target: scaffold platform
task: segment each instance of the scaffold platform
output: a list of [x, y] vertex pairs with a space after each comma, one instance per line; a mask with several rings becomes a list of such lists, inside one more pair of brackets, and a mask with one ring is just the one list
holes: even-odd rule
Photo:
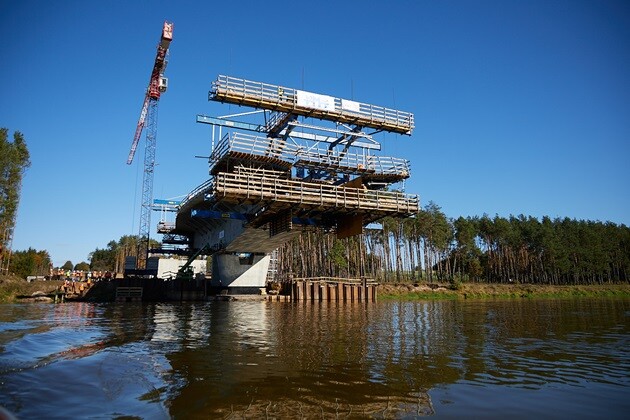
[[409, 177], [409, 162], [404, 159], [329, 149], [319, 148], [314, 146], [308, 147], [297, 145], [286, 140], [245, 134], [236, 132], [226, 134], [216, 146], [210, 157], [210, 171], [212, 175], [230, 170], [236, 165], [242, 162], [255, 162], [264, 167], [275, 170], [286, 171], [293, 167], [332, 171], [345, 174], [363, 175], [367, 179], [382, 179], [391, 182], [398, 182]]
[[240, 204], [246, 203], [273, 202], [298, 204], [302, 208], [312, 208], [324, 210], [332, 208], [340, 212], [353, 212], [357, 211], [381, 213], [389, 215], [410, 215], [419, 212], [419, 201], [417, 196], [396, 192], [371, 190], [318, 183], [277, 178], [257, 177], [234, 173], [219, 172], [215, 177], [215, 181], [212, 189], [214, 197], [223, 201], [232, 202]]
[[248, 106], [291, 114], [365, 127], [408, 135], [412, 133], [414, 126], [414, 117], [412, 113], [334, 97], [290, 88], [282, 86], [253, 81], [224, 75], [220, 75], [212, 84], [212, 89], [209, 93], [209, 100]]

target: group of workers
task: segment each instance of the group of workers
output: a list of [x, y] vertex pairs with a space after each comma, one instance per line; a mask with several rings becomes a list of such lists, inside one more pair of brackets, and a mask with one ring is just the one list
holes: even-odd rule
[[61, 292], [68, 294], [78, 294], [82, 295], [94, 284], [90, 278], [86, 281], [72, 281], [66, 277], [64, 284], [60, 286]]
[[95, 271], [73, 270], [65, 270], [60, 268], [58, 269], [53, 269], [52, 276], [52, 280], [67, 280], [72, 282], [91, 281], [89, 282], [104, 280], [109, 280], [115, 277], [115, 273], [108, 271], [101, 271], [93, 270]]

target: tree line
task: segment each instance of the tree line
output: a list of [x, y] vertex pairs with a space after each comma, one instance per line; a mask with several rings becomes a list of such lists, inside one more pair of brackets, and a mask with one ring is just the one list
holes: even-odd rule
[[25, 171], [30, 165], [30, 156], [23, 134], [17, 131], [13, 133], [13, 141], [9, 141], [9, 130], [6, 128], [0, 128], [0, 274], [7, 274], [11, 256], [11, 245], [19, 201], [23, 175]]
[[630, 227], [609, 222], [590, 221], [544, 217], [540, 219], [524, 215], [504, 217], [488, 215], [469, 217], [448, 218], [435, 203], [430, 203], [412, 217], [404, 219], [386, 218], [382, 220], [382, 229], [366, 229], [364, 235], [338, 240], [334, 235], [316, 231], [307, 232], [281, 247], [278, 252], [278, 277], [334, 277], [357, 278], [364, 276], [380, 281], [449, 282], [530, 283], [564, 285], [628, 282], [630, 278]]
[[[338, 240], [335, 234], [316, 229], [308, 230], [279, 248], [277, 254], [277, 280], [301, 277], [371, 278], [381, 282], [400, 282], [451, 283], [456, 286], [459, 282], [522, 283], [563, 285], [596, 284], [630, 281], [630, 227], [609, 222], [590, 221], [544, 217], [540, 220], [530, 216], [483, 216], [448, 218], [435, 203], [430, 203], [413, 216], [405, 219], [384, 218], [379, 229], [365, 229], [365, 234]], [[137, 256], [139, 237], [130, 235], [109, 242], [105, 248], [98, 248], [89, 254], [89, 264], [81, 261], [74, 269], [123, 272], [126, 256]], [[48, 275], [51, 265], [48, 251], [29, 250], [14, 252], [11, 271], [23, 277], [30, 275]], [[63, 268], [71, 269], [74, 265], [68, 260]], [[151, 248], [159, 244], [152, 239]]]
[[[51, 258], [47, 250], [43, 250], [39, 251], [32, 248], [22, 251], [15, 251], [12, 256], [10, 268], [9, 272], [23, 278], [33, 275], [38, 276], [49, 276], [51, 268], [61, 268], [67, 271], [77, 270], [86, 271], [107, 271], [121, 273], [124, 271], [124, 264], [126, 256], [137, 256], [138, 251], [139, 237], [132, 235], [126, 235], [121, 237], [118, 241], [114, 240], [110, 241], [105, 248], [97, 248], [92, 252], [88, 256], [89, 263], [84, 261], [74, 264], [68, 260], [60, 267], [53, 267]], [[150, 246], [155, 247], [160, 244], [156, 241], [151, 239]]]
[[[118, 241], [114, 240], [110, 241], [105, 248], [98, 248], [89, 254], [90, 266], [90, 270], [105, 271], [110, 271], [120, 273], [124, 272], [125, 257], [130, 256], [138, 257], [138, 248], [140, 244], [140, 237], [136, 235], [124, 235]], [[160, 244], [156, 240], [149, 239], [149, 248], [158, 248]]]

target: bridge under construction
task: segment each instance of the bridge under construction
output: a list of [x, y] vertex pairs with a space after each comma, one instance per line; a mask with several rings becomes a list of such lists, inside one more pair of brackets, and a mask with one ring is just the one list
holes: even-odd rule
[[375, 138], [376, 133], [385, 132], [411, 136], [414, 126], [414, 117], [411, 113], [287, 87], [220, 75], [212, 84], [208, 100], [241, 106], [248, 110], [241, 113], [217, 117], [198, 115], [196, 122], [212, 126], [212, 151], [209, 157], [209, 179], [194, 189], [180, 202], [156, 202], [155, 206], [169, 206], [177, 212], [174, 222], [160, 221], [157, 232], [163, 234], [163, 247], [173, 253], [189, 253], [191, 260], [200, 255], [213, 255], [212, 286], [225, 289], [230, 293], [257, 293], [265, 284], [272, 252], [305, 229], [324, 229], [342, 238], [361, 234], [366, 225], [387, 216], [404, 217], [417, 213], [420, 204], [417, 196], [387, 189], [392, 185], [410, 177], [410, 166], [408, 160], [380, 155], [381, 145]]

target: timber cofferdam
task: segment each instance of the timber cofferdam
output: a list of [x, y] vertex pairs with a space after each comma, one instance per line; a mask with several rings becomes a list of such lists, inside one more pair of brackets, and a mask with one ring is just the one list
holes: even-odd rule
[[[226, 76], [218, 76], [209, 94], [209, 100], [254, 108], [254, 110], [223, 117], [197, 116], [197, 122], [212, 125], [213, 147], [208, 160], [210, 177], [178, 204], [175, 223], [161, 226], [161, 232], [174, 243], [178, 240], [198, 255], [213, 254], [212, 287], [231, 294], [258, 293], [266, 284], [270, 271], [271, 253], [306, 229], [323, 229], [342, 238], [363, 234], [364, 227], [385, 217], [408, 217], [418, 213], [420, 203], [416, 195], [387, 190], [389, 186], [410, 178], [410, 165], [407, 160], [379, 154], [381, 146], [373, 134], [385, 131], [409, 136], [415, 126], [412, 113], [285, 87]], [[288, 273], [275, 273], [272, 280], [292, 282], [291, 291], [293, 300], [308, 300], [315, 296], [335, 296], [334, 300], [367, 300], [375, 287], [367, 278], [359, 285], [343, 286], [303, 279], [299, 288]], [[214, 138], [216, 127], [229, 131]], [[262, 116], [262, 121], [251, 121]]]

